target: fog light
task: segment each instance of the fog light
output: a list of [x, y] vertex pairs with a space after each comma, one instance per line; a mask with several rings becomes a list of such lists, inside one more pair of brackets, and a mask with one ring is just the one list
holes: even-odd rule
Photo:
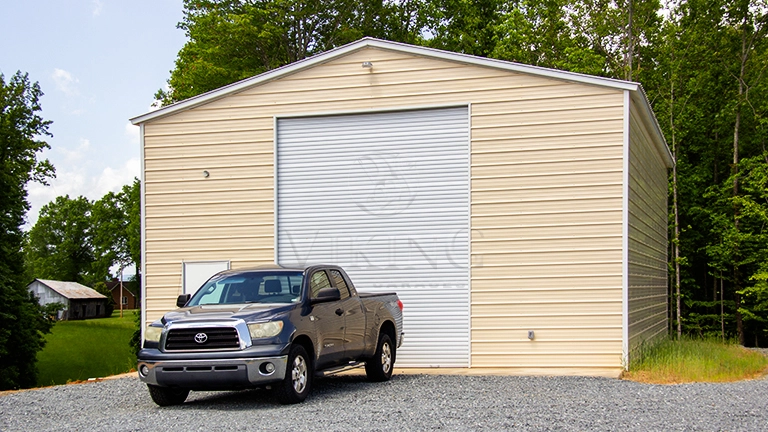
[[268, 375], [272, 374], [275, 370], [275, 366], [274, 364], [270, 362], [265, 362], [267, 363], [262, 363], [259, 368], [261, 373], [264, 375]]
[[146, 365], [142, 365], [140, 368], [140, 371], [141, 375], [146, 377], [149, 373], [149, 369]]

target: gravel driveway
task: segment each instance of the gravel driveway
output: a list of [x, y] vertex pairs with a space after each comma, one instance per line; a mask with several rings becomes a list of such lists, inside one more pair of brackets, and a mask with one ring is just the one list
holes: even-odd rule
[[143, 385], [134, 376], [88, 384], [60, 386], [0, 396], [0, 431], [88, 430], [123, 431], [130, 430], [175, 431], [260, 430], [278, 431], [289, 430], [326, 431], [335, 430], [542, 430], [768, 430], [768, 379], [725, 384], [649, 385], [607, 378], [396, 375], [387, 383], [368, 383], [362, 375], [318, 378], [312, 393], [304, 404], [283, 407], [274, 401], [269, 392], [260, 390], [236, 392], [192, 392], [185, 405], [167, 408], [155, 407]]

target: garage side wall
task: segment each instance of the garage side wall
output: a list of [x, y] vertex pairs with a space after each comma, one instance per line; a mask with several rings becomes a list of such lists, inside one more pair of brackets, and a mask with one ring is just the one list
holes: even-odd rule
[[[274, 117], [470, 105], [471, 366], [478, 367], [559, 368], [621, 368], [622, 347], [622, 197], [623, 95], [619, 90], [422, 57], [386, 50], [367, 48], [189, 110], [145, 123], [146, 255], [147, 321], [152, 321], [174, 307], [174, 300], [181, 290], [181, 261], [230, 260], [232, 269], [274, 261]], [[362, 62], [372, 62], [373, 68], [361, 68]], [[534, 340], [528, 340], [528, 330], [534, 330]]]
[[668, 223], [667, 202], [668, 190], [666, 166], [649, 133], [648, 125], [633, 106], [630, 110], [629, 202], [629, 270], [628, 297], [629, 355], [644, 341], [651, 341], [666, 334], [668, 323], [667, 244]]

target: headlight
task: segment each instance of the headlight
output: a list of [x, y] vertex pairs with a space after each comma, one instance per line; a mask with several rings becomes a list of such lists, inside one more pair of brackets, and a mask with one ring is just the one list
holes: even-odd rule
[[252, 339], [265, 338], [277, 336], [282, 330], [283, 326], [283, 321], [271, 321], [273, 322], [262, 323], [258, 323], [248, 324], [249, 332]]
[[162, 327], [157, 327], [150, 325], [148, 325], [145, 330], [144, 339], [150, 342], [159, 342], [162, 331]]

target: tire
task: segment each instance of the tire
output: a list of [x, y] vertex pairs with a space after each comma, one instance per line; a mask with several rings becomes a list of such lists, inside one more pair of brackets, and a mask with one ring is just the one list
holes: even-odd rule
[[162, 387], [148, 384], [149, 393], [153, 401], [159, 406], [169, 406], [182, 404], [186, 399], [190, 391], [191, 390], [185, 389]]
[[365, 367], [367, 376], [370, 381], [379, 382], [388, 381], [391, 377], [393, 370], [396, 357], [396, 349], [389, 335], [381, 332], [375, 353], [373, 357], [367, 361]]
[[313, 375], [312, 364], [305, 349], [300, 345], [293, 345], [289, 353], [285, 377], [276, 389], [276, 395], [279, 402], [283, 404], [295, 404], [304, 401], [308, 395], [311, 389]]

